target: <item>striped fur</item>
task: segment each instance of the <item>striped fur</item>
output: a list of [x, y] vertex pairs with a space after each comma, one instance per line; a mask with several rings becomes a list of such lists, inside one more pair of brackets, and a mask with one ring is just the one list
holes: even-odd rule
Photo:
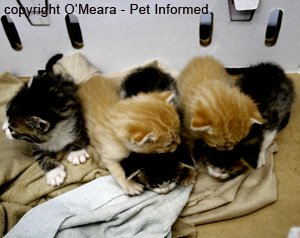
[[187, 132], [187, 139], [191, 141], [200, 138], [204, 140], [209, 146], [217, 148], [219, 150], [230, 150], [249, 133], [250, 128], [253, 123], [261, 124], [263, 121], [256, 105], [251, 98], [240, 92], [240, 90], [230, 85], [229, 76], [221, 63], [211, 57], [195, 58], [186, 66], [177, 79], [177, 87], [179, 92], [180, 104], [184, 119], [184, 127]]

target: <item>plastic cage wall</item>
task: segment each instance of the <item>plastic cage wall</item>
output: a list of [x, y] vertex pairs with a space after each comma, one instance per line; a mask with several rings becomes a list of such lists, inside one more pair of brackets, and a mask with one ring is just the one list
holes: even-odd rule
[[[300, 72], [300, 0], [280, 0], [184, 0], [135, 1], [105, 0], [74, 1], [66, 0], [2, 0], [0, 4], [1, 21], [0, 32], [0, 47], [1, 53], [0, 72], [7, 71], [17, 75], [30, 76], [43, 67], [48, 59], [54, 54], [61, 52], [67, 54], [78, 51], [84, 54], [93, 64], [104, 72], [114, 72], [126, 69], [156, 59], [160, 60], [170, 67], [181, 69], [193, 56], [210, 54], [215, 56], [224, 63], [226, 67], [233, 68], [247, 67], [251, 64], [263, 61], [272, 61], [278, 63], [288, 72]], [[180, 12], [180, 7], [197, 7], [205, 13], [196, 14]], [[256, 2], [256, 6], [251, 9], [241, 9], [242, 2]], [[36, 12], [28, 17], [20, 13], [21, 7], [28, 10], [35, 8]], [[47, 6], [47, 11], [39, 14], [37, 10]], [[155, 11], [159, 6], [163, 12], [159, 14]]]

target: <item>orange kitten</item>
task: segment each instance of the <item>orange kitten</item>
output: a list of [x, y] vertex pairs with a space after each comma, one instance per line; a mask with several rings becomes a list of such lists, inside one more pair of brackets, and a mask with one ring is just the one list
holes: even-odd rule
[[215, 147], [219, 150], [230, 150], [243, 138], [248, 134], [251, 126], [254, 123], [262, 124], [263, 120], [259, 112], [255, 103], [238, 89], [230, 86], [229, 77], [223, 65], [212, 57], [199, 57], [193, 59], [185, 68], [177, 78], [177, 84], [181, 107], [184, 117], [184, 125], [188, 138], [192, 141], [198, 138], [202, 138], [210, 147]]
[[144, 153], [158, 153], [173, 152], [177, 147], [180, 142], [179, 134], [180, 130], [180, 124], [178, 115], [173, 105], [170, 103], [174, 96], [174, 93], [168, 92], [140, 94], [134, 97], [122, 100], [119, 99], [119, 86], [111, 79], [98, 75], [79, 86], [79, 96], [81, 97], [89, 135], [93, 145], [112, 175], [127, 194], [132, 195], [140, 194], [143, 190], [143, 186], [133, 180], [126, 179], [124, 171], [120, 164], [123, 159], [128, 157], [131, 152]]

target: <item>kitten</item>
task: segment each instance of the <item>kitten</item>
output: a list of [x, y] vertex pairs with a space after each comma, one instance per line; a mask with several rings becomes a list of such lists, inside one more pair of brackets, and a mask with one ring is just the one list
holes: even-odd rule
[[289, 79], [284, 72], [278, 65], [270, 63], [260, 63], [262, 64], [254, 65], [247, 69], [237, 81], [237, 85], [241, 90], [243, 92], [251, 97], [257, 104], [260, 112], [265, 122], [263, 131], [262, 140], [260, 144], [260, 150], [258, 155], [257, 168], [262, 167], [266, 162], [266, 151], [273, 142], [277, 132], [285, 127], [289, 120], [293, 103], [295, 99], [295, 92], [292, 80]]
[[231, 150], [249, 133], [250, 127], [254, 124], [262, 124], [263, 120], [258, 110], [256, 105], [250, 97], [240, 92], [238, 88], [230, 86], [229, 80], [229, 76], [221, 63], [211, 57], [199, 57], [193, 59], [183, 70], [176, 80], [179, 96], [180, 105], [183, 115], [184, 130], [189, 144], [192, 144], [195, 139], [202, 139], [211, 147], [221, 150]]
[[251, 127], [249, 134], [236, 145], [232, 150], [228, 151], [220, 151], [215, 148], [209, 147], [204, 141], [200, 139], [195, 141], [194, 145], [193, 156], [197, 161], [199, 160], [206, 166], [208, 174], [213, 177], [219, 180], [225, 180], [233, 178], [243, 173], [252, 168], [255, 168], [257, 163], [257, 156], [259, 152], [260, 148], [260, 144], [262, 141], [262, 135], [263, 125], [255, 124]]
[[156, 91], [172, 91], [177, 92], [176, 88], [175, 79], [169, 74], [161, 70], [160, 68], [150, 65], [151, 66], [142, 67], [138, 68], [128, 75], [126, 76], [121, 85], [120, 90], [122, 98], [126, 98], [128, 97], [135, 96], [139, 93], [142, 92], [146, 93]]
[[174, 97], [174, 93], [170, 92], [156, 92], [138, 95], [127, 99], [120, 100], [119, 90], [119, 86], [114, 80], [97, 75], [79, 86], [79, 94], [82, 100], [84, 111], [86, 118], [88, 131], [92, 144], [112, 175], [120, 185], [126, 194], [133, 195], [140, 194], [143, 190], [143, 186], [131, 179], [127, 180], [125, 174], [124, 170], [120, 164], [123, 159], [128, 157], [131, 152], [144, 153], [144, 154], [155, 153], [164, 153], [174, 151], [180, 142], [179, 134], [180, 128], [180, 122], [174, 106], [170, 103]]
[[173, 190], [177, 184], [185, 186], [195, 182], [196, 177], [197, 173], [194, 167], [193, 168], [194, 164], [189, 152], [188, 148], [183, 146], [183, 144], [180, 144], [175, 151], [170, 153], [150, 154], [131, 153], [128, 158], [124, 159], [121, 163], [122, 167], [124, 168], [127, 179], [133, 179], [141, 184], [150, 190], [159, 194], [164, 194], [169, 192]]
[[[46, 173], [47, 183], [53, 186], [57, 186], [63, 183], [66, 177], [66, 173], [63, 166], [56, 159], [58, 152], [69, 152], [67, 160], [73, 164], [77, 164], [84, 163], [89, 156], [86, 150], [89, 140], [87, 134], [79, 100], [76, 95], [77, 88], [75, 84], [70, 80], [46, 71], [34, 77], [20, 89], [7, 105], [6, 115], [6, 119], [2, 127], [8, 139], [13, 139], [24, 140], [32, 144], [33, 154], [41, 167]], [[48, 63], [47, 67], [50, 67]]]
[[267, 150], [272, 143], [277, 133], [287, 125], [290, 117], [292, 105], [295, 98], [295, 93], [293, 83], [285, 74], [283, 70], [277, 65], [269, 63], [263, 63], [251, 67], [245, 71], [236, 83], [241, 89], [245, 93], [252, 97], [257, 104], [260, 112], [264, 120], [264, 124], [260, 125], [256, 124], [252, 126], [249, 134], [231, 151], [223, 153], [212, 149], [213, 148], [203, 150], [203, 145], [195, 142], [194, 153], [198, 152], [195, 158], [201, 158], [206, 166], [210, 175], [219, 179], [224, 178], [234, 177], [230, 170], [231, 167], [236, 171], [242, 172], [246, 170], [246, 167], [259, 168], [265, 164], [266, 160], [266, 154]]

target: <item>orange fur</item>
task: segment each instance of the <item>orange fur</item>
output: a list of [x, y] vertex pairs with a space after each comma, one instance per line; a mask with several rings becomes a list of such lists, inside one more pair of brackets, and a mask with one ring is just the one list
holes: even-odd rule
[[79, 87], [79, 95], [81, 99], [91, 142], [111, 173], [127, 194], [134, 195], [142, 192], [142, 186], [131, 180], [126, 180], [124, 171], [119, 162], [127, 157], [132, 151], [140, 153], [160, 153], [171, 152], [175, 150], [180, 142], [179, 136], [180, 128], [179, 118], [174, 106], [168, 103], [169, 97], [172, 97], [172, 92], [155, 93], [141, 94], [135, 97], [122, 100], [119, 97], [118, 84], [111, 79], [98, 75], [83, 84]]
[[180, 102], [184, 115], [184, 126], [187, 134], [191, 141], [200, 137], [210, 146], [222, 150], [230, 150], [243, 138], [249, 133], [250, 128], [253, 123], [262, 123], [263, 121], [256, 105], [251, 98], [244, 94], [238, 89], [230, 86], [229, 76], [226, 71], [223, 65], [212, 57], [199, 57], [192, 60], [181, 73], [176, 80], [180, 98]]

